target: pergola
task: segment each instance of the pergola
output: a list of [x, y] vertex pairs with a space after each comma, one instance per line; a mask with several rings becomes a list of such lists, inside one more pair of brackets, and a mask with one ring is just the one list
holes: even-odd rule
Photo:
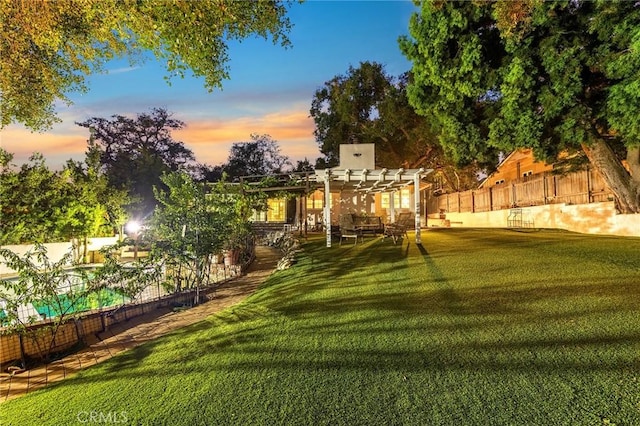
[[341, 168], [316, 170], [312, 178], [324, 185], [324, 217], [326, 233], [326, 246], [331, 248], [331, 220], [330, 197], [331, 191], [342, 191], [361, 192], [367, 194], [371, 193], [386, 192], [390, 193], [390, 216], [392, 223], [395, 219], [394, 204], [394, 193], [407, 186], [414, 185], [415, 226], [415, 244], [421, 244], [420, 228], [421, 224], [420, 185], [422, 177], [432, 172], [434, 169], [393, 169]]

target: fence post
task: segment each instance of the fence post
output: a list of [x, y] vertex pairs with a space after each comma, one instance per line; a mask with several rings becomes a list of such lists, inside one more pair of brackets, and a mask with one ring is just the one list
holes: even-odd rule
[[493, 211], [494, 210], [493, 205], [493, 197], [492, 195], [493, 191], [493, 187], [489, 187], [489, 211]]
[[84, 332], [80, 332], [79, 327], [79, 323], [81, 327], [82, 326], [81, 321], [83, 320], [79, 319], [75, 318], [74, 320], [73, 318], [77, 340], [78, 341], [80, 341], [84, 335]]
[[22, 365], [22, 368], [26, 369], [27, 368], [24, 344], [23, 334], [24, 333], [20, 332], [18, 334], [20, 353]]
[[476, 208], [475, 207], [475, 191], [472, 190], [471, 193], [471, 212], [474, 213], [475, 213]]
[[586, 175], [587, 191], [587, 203], [592, 203], [592, 184], [590, 176], [591, 175], [589, 167], [587, 166], [585, 171]]

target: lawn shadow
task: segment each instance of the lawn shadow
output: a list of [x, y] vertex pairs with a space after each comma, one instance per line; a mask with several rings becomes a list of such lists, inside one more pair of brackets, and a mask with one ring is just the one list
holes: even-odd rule
[[[266, 370], [282, 375], [365, 372], [433, 373], [444, 376], [460, 370], [473, 375], [505, 371], [510, 375], [526, 373], [551, 375], [607, 373], [639, 368], [636, 348], [640, 347], [640, 333], [612, 322], [596, 323], [607, 317], [630, 318], [640, 313], [640, 286], [630, 283], [619, 285], [615, 276], [570, 285], [560, 282], [549, 282], [537, 277], [527, 277], [516, 282], [492, 285], [479, 279], [477, 287], [460, 285], [453, 272], [441, 268], [442, 250], [407, 244], [397, 245], [368, 241], [365, 246], [339, 250], [313, 245], [292, 270], [278, 272], [246, 302], [213, 318], [136, 349], [129, 356], [112, 360], [107, 370], [113, 377], [85, 376], [69, 383], [81, 384], [87, 381], [165, 377], [176, 381], [186, 373], [218, 378], [217, 372], [238, 372], [231, 381], [249, 371], [258, 380]], [[152, 356], [171, 347], [176, 353], [170, 357]], [[489, 245], [502, 244], [499, 236], [490, 239]], [[371, 279], [371, 264], [379, 277]], [[180, 345], [170, 346], [176, 339], [185, 339]], [[478, 233], [461, 233], [477, 239]], [[461, 271], [471, 275], [479, 271]], [[454, 253], [456, 249], [441, 245]]]

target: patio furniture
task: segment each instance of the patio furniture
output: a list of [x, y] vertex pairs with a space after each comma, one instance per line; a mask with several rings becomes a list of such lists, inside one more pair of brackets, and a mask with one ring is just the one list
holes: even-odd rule
[[381, 217], [377, 216], [362, 215], [352, 214], [353, 222], [356, 228], [359, 228], [362, 232], [363, 236], [366, 235], [370, 235], [374, 236], [378, 234], [383, 234], [384, 228]]
[[354, 224], [362, 229], [364, 233], [368, 233], [374, 235], [383, 233], [384, 227], [381, 216], [359, 215], [354, 215]]
[[359, 238], [363, 240], [362, 234], [362, 230], [354, 224], [353, 217], [351, 214], [345, 214], [340, 216], [340, 246], [343, 239], [348, 238], [354, 238], [354, 245], [358, 244], [357, 243]]
[[521, 208], [511, 208], [507, 220], [507, 227], [512, 228], [534, 228], [534, 221], [530, 214], [526, 211]]
[[383, 235], [383, 240], [387, 237], [391, 237], [396, 245], [397, 240], [403, 238], [404, 235], [408, 237], [407, 230], [410, 229], [413, 223], [413, 214], [409, 212], [407, 213], [400, 213], [395, 223], [385, 224]]

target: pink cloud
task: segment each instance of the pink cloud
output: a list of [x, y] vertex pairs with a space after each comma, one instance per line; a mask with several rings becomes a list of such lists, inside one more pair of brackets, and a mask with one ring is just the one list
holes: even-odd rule
[[[173, 137], [182, 142], [194, 152], [197, 161], [213, 165], [222, 163], [227, 160], [231, 145], [236, 142], [249, 141], [251, 133], [268, 134], [280, 144], [282, 154], [291, 158], [293, 162], [307, 158], [312, 162], [320, 155], [313, 135], [314, 125], [313, 121], [304, 110], [285, 110], [259, 116], [218, 119], [196, 119], [192, 120], [187, 117], [180, 117], [187, 125], [185, 129], [173, 133]], [[0, 131], [0, 147], [14, 154], [14, 163], [18, 165], [25, 163], [33, 152], [42, 152], [51, 168], [60, 168], [68, 159], [83, 160], [87, 145], [88, 130], [66, 122], [55, 127], [52, 131], [44, 133], [34, 133], [21, 126], [11, 125]]]
[[87, 133], [86, 129], [75, 128], [58, 130], [56, 132], [36, 133], [30, 131], [21, 126], [11, 125], [0, 131], [0, 147], [14, 154], [14, 163], [20, 165], [27, 162], [29, 157], [35, 152], [42, 153], [47, 161], [48, 165], [53, 168], [59, 168], [69, 159], [82, 160], [87, 146]]
[[187, 121], [187, 128], [175, 133], [176, 139], [181, 140], [194, 151], [198, 161], [210, 164], [219, 164], [227, 160], [230, 147], [234, 142], [250, 141], [250, 134], [268, 134], [280, 144], [282, 154], [288, 156], [295, 161], [307, 157], [311, 162], [320, 155], [313, 135], [314, 125], [313, 121], [305, 111], [284, 111], [253, 117], [243, 117], [222, 120], [216, 119], [202, 119], [195, 121]]

